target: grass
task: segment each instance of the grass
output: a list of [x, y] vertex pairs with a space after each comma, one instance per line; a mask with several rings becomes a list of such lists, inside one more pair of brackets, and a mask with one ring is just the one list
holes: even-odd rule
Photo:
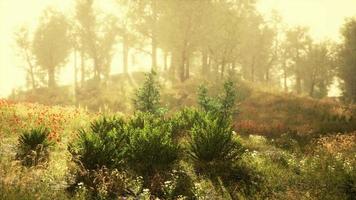
[[[195, 170], [193, 162], [188, 158], [184, 157], [175, 165], [186, 173], [193, 185], [192, 189], [193, 199], [353, 199], [352, 193], [356, 187], [355, 172], [356, 160], [355, 156], [356, 148], [355, 106], [347, 107], [338, 103], [285, 95], [254, 91], [248, 98], [240, 103], [239, 110], [239, 115], [234, 122], [236, 131], [241, 142], [246, 149], [242, 158], [234, 163], [233, 167], [221, 175], [210, 176]], [[0, 199], [85, 199], [85, 189], [81, 190], [72, 197], [66, 190], [68, 183], [68, 174], [73, 163], [67, 149], [70, 142], [76, 140], [78, 129], [87, 128], [91, 121], [100, 117], [100, 113], [94, 113], [72, 107], [48, 106], [26, 103], [16, 103], [0, 100]], [[50, 140], [56, 143], [50, 155], [48, 166], [24, 167], [15, 159], [17, 141], [22, 131], [41, 125], [51, 128]], [[142, 199], [148, 198], [149, 191], [141, 189], [135, 196]], [[195, 105], [189, 100], [180, 99], [188, 105]], [[144, 187], [138, 183], [135, 187]], [[174, 105], [174, 98], [169, 105]], [[171, 182], [167, 182], [168, 189]], [[286, 138], [281, 136], [286, 133]]]

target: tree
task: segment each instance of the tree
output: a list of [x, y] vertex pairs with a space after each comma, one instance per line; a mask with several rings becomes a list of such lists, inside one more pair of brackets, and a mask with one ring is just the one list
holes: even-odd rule
[[334, 77], [334, 71], [333, 69], [334, 63], [329, 44], [325, 42], [322, 43], [314, 44], [313, 43], [310, 47], [307, 54], [303, 60], [303, 83], [305, 90], [305, 92], [309, 94], [309, 96], [313, 97], [317, 97], [321, 98], [326, 96], [328, 91], [328, 86], [331, 84]]
[[135, 30], [141, 34], [144, 38], [150, 40], [151, 52], [150, 50], [151, 58], [151, 66], [152, 70], [157, 70], [157, 49], [159, 44], [158, 39], [158, 21], [161, 9], [161, 3], [166, 0], [141, 0], [139, 1], [131, 1], [131, 14], [130, 12], [132, 23], [134, 24]]
[[190, 1], [186, 0], [182, 1], [172, 0], [168, 0], [161, 4], [162, 10], [158, 23], [161, 28], [159, 32], [158, 32], [160, 48], [165, 49], [166, 52], [170, 50], [172, 57], [172, 66], [171, 71], [174, 76], [176, 72], [178, 72], [180, 81], [184, 81], [189, 78], [190, 72], [191, 60], [193, 53], [196, 49], [200, 35], [200, 23], [202, 19], [202, 15], [194, 10], [200, 9], [204, 5], [204, 1]]
[[20, 52], [20, 56], [24, 59], [27, 64], [26, 70], [28, 77], [28, 82], [31, 86], [33, 90], [37, 87], [35, 76], [36, 71], [35, 60], [32, 50], [32, 42], [29, 37], [28, 27], [21, 27], [15, 34], [15, 40], [18, 48]]
[[[116, 43], [118, 29], [117, 28], [117, 21], [116, 17], [110, 15], [106, 15], [100, 20], [98, 16], [94, 9], [94, 0], [77, 0], [76, 3], [75, 17], [77, 21], [77, 31], [80, 38], [80, 45], [82, 53], [88, 56], [92, 60], [93, 64], [94, 79], [100, 82], [102, 77], [108, 78], [110, 71], [114, 48], [114, 44]], [[83, 68], [82, 73], [82, 77], [85, 70]]]
[[137, 110], [143, 112], [148, 112], [153, 114], [157, 114], [160, 108], [160, 97], [159, 86], [156, 80], [156, 73], [153, 71], [147, 74], [146, 75], [146, 79], [141, 89], [140, 87], [136, 92], [136, 96], [134, 100], [134, 105], [136, 109]]
[[64, 15], [52, 9], [47, 9], [44, 13], [40, 20], [40, 24], [37, 29], [34, 36], [33, 47], [33, 51], [36, 58], [37, 63], [43, 70], [47, 71], [48, 85], [49, 88], [54, 88], [56, 85], [56, 77], [55, 77], [59, 67], [64, 65], [69, 54], [70, 50], [70, 43], [69, 39], [68, 34], [69, 27], [66, 19]]
[[340, 64], [338, 70], [339, 76], [343, 82], [343, 88], [345, 97], [350, 100], [354, 102], [356, 101], [356, 18], [352, 18], [347, 20], [344, 26], [341, 31], [343, 36], [343, 44], [341, 45], [340, 56]]
[[299, 27], [299, 26], [291, 29], [286, 32], [286, 43], [285, 47], [288, 52], [289, 58], [292, 63], [293, 69], [293, 73], [295, 77], [295, 87], [297, 94], [301, 94], [302, 92], [302, 62], [301, 57], [305, 55], [310, 44], [311, 44], [311, 40], [308, 34], [308, 29], [305, 27]]

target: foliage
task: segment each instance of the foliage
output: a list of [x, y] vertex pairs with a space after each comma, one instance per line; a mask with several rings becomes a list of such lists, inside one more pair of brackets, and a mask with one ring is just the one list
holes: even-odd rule
[[185, 108], [174, 114], [174, 115], [170, 120], [170, 122], [172, 126], [173, 136], [182, 136], [192, 129], [197, 120], [199, 120], [201, 116], [198, 110], [194, 108]]
[[69, 146], [69, 150], [73, 156], [74, 160], [79, 166], [83, 166], [87, 170], [99, 169], [104, 166], [108, 167], [110, 169], [119, 166], [122, 162], [124, 154], [125, 142], [125, 130], [124, 123], [123, 119], [114, 117], [110, 118], [104, 117], [100, 119], [91, 123], [90, 130], [85, 130], [83, 129], [79, 130], [79, 137], [77, 142]]
[[87, 199], [116, 199], [114, 198], [129, 196], [134, 197], [138, 195], [142, 189], [142, 182], [140, 179], [136, 179], [132, 178], [129, 174], [123, 171], [119, 171], [118, 169], [109, 169], [104, 166], [98, 169], [81, 171], [80, 179], [77, 179], [78, 182], [69, 188], [68, 190], [76, 189], [77, 193], [81, 190], [85, 189], [86, 191], [84, 195]]
[[355, 184], [356, 180], [354, 175], [355, 171], [354, 165], [355, 161], [348, 161], [344, 158], [340, 156], [334, 156], [327, 153], [323, 151], [319, 151], [316, 155], [312, 157], [308, 157], [305, 159], [301, 168], [302, 175], [301, 186], [308, 189], [312, 195], [321, 199], [353, 199], [355, 192]]
[[234, 83], [230, 80], [229, 80], [224, 83], [224, 94], [223, 94], [216, 98], [210, 97], [208, 95], [208, 89], [201, 85], [198, 91], [198, 103], [203, 110], [203, 111], [214, 114], [215, 115], [223, 118], [227, 118], [233, 114], [235, 113], [234, 107], [235, 105], [236, 97], [237, 97]]
[[138, 89], [136, 93], [136, 97], [134, 100], [134, 105], [136, 109], [136, 110], [144, 112], [157, 113], [159, 112], [160, 104], [160, 95], [159, 88], [158, 84], [156, 80], [156, 74], [153, 70], [152, 72], [147, 74], [146, 79], [144, 83], [142, 88]]
[[22, 165], [27, 166], [29, 167], [38, 165], [47, 162], [49, 157], [49, 149], [52, 145], [53, 147], [53, 143], [49, 138], [50, 131], [48, 128], [42, 127], [38, 127], [40, 128], [35, 128], [28, 131], [23, 132], [20, 136], [18, 140], [19, 144], [18, 143], [16, 158], [21, 161]]
[[164, 182], [164, 183], [162, 187], [164, 192], [164, 199], [184, 199], [188, 198], [189, 199], [193, 197], [194, 196], [193, 191], [193, 181], [189, 175], [183, 170], [173, 170], [171, 174], [170, 175], [170, 180]]
[[64, 15], [54, 10], [49, 9], [45, 12], [41, 19], [40, 24], [36, 31], [34, 35], [33, 47], [33, 51], [36, 58], [37, 63], [43, 70], [47, 72], [48, 77], [48, 87], [52, 88], [52, 87], [56, 86], [55, 76], [58, 71], [58, 67], [64, 64], [69, 54], [70, 47], [70, 43], [68, 37], [69, 30], [69, 26], [67, 21]]
[[199, 164], [226, 165], [230, 165], [233, 160], [239, 158], [243, 152], [243, 149], [241, 144], [234, 136], [233, 130], [230, 124], [230, 120], [223, 120], [219, 118], [215, 118], [208, 114], [207, 115], [201, 114], [201, 120], [196, 121], [191, 132], [191, 139], [189, 143], [189, 152], [192, 158]]
[[356, 102], [356, 88], [355, 84], [356, 80], [356, 59], [354, 55], [356, 46], [356, 39], [355, 35], [356, 31], [356, 19], [350, 17], [346, 22], [342, 30], [343, 40], [343, 44], [341, 45], [340, 56], [340, 60], [341, 62], [338, 70], [339, 72], [339, 76], [343, 81], [343, 88], [346, 98], [350, 101]]
[[172, 137], [172, 127], [170, 123], [166, 123], [162, 120], [158, 119], [154, 119], [150, 113], [145, 115], [140, 115], [132, 121], [128, 127], [128, 135], [129, 135], [126, 154], [128, 161], [131, 165], [133, 169], [137, 170], [138, 173], [144, 175], [152, 175], [152, 174], [168, 168], [177, 160], [179, 147], [173, 142]]

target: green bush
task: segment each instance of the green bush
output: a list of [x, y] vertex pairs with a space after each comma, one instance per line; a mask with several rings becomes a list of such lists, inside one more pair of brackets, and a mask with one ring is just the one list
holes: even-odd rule
[[79, 137], [77, 142], [69, 146], [69, 150], [73, 157], [74, 162], [88, 170], [98, 169], [105, 166], [111, 169], [116, 167], [122, 164], [124, 155], [125, 143], [126, 142], [125, 137], [126, 137], [125, 130], [125, 123], [123, 119], [114, 117], [110, 118], [104, 117], [100, 119], [91, 123], [90, 129], [88, 130], [83, 129], [79, 130]]
[[75, 166], [71, 170], [71, 177], [75, 180], [70, 180], [71, 184], [67, 190], [72, 192], [83, 186], [88, 190], [87, 195], [94, 198], [106, 198], [117, 197], [117, 195], [125, 193], [125, 184], [126, 178], [124, 171], [117, 171], [123, 166], [126, 141], [126, 136], [125, 132], [126, 128], [126, 123], [122, 118], [116, 117], [104, 117], [92, 122], [88, 130], [83, 129], [79, 130], [79, 136], [77, 141], [69, 145], [69, 152], [71, 153]]
[[228, 165], [232, 163], [232, 161], [242, 155], [243, 151], [243, 148], [241, 144], [233, 135], [233, 131], [229, 120], [218, 118], [213, 117], [207, 113], [207, 115], [201, 114], [201, 120], [196, 121], [193, 128], [191, 132], [191, 139], [189, 143], [189, 152], [191, 156], [196, 162], [197, 164], [210, 165]]
[[140, 191], [142, 187], [140, 182], [124, 171], [116, 169], [109, 169], [104, 166], [102, 168], [94, 170], [90, 170], [80, 171], [81, 175], [77, 183], [72, 185], [72, 188], [68, 188], [71, 190], [76, 189], [78, 193], [79, 191], [84, 189], [86, 191], [84, 195], [85, 195], [86, 199], [120, 199], [128, 196], [135, 197]]
[[224, 83], [224, 93], [219, 95], [218, 97], [209, 97], [208, 95], [208, 91], [206, 87], [202, 86], [198, 89], [198, 103], [204, 112], [212, 114], [218, 117], [225, 118], [225, 119], [230, 117], [230, 116], [236, 112], [235, 108], [235, 104], [237, 97], [237, 95], [234, 83], [230, 80], [229, 80]]
[[44, 127], [39, 127], [41, 128], [35, 128], [28, 131], [23, 132], [21, 136], [19, 138], [18, 142], [16, 158], [21, 161], [22, 165], [30, 167], [35, 166], [39, 164], [43, 164], [47, 162], [49, 157], [49, 148], [55, 144], [49, 139], [50, 130], [49, 129]]
[[355, 167], [355, 160], [349, 160], [344, 158], [340, 155], [336, 156], [330, 154], [326, 152], [321, 151], [311, 157], [307, 157], [303, 160], [303, 164], [301, 167], [301, 172], [302, 177], [299, 185], [302, 189], [307, 190], [310, 194], [318, 199], [355, 199], [356, 184]]
[[175, 114], [170, 120], [171, 126], [172, 124], [173, 136], [182, 136], [193, 128], [194, 124], [198, 120], [201, 118], [200, 115], [199, 111], [194, 108], [185, 108], [180, 111], [176, 113]]
[[157, 119], [153, 119], [149, 114], [144, 117], [141, 113], [140, 116], [135, 118], [135, 116], [128, 127], [128, 140], [126, 156], [133, 169], [135, 169], [139, 174], [144, 175], [151, 175], [157, 171], [164, 170], [170, 167], [178, 158], [178, 154], [179, 146], [173, 142], [172, 137], [172, 127], [170, 123], [164, 123], [164, 120]]
[[152, 71], [153, 72], [146, 74], [146, 79], [143, 85], [143, 87], [138, 89], [136, 93], [136, 96], [134, 100], [134, 105], [135, 109], [142, 112], [159, 113], [160, 111], [160, 95], [159, 86], [156, 80], [155, 81], [156, 73]]
[[194, 186], [193, 181], [189, 175], [183, 170], [173, 170], [171, 174], [169, 175], [171, 176], [169, 180], [164, 182], [163, 186], [162, 187], [164, 195], [163, 194], [164, 199], [170, 200], [177, 199], [192, 199], [194, 196], [193, 190]]

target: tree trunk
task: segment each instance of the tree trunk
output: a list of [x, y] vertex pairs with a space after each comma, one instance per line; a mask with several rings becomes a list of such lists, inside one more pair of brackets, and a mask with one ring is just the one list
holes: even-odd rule
[[177, 56], [178, 58], [176, 51], [172, 51], [171, 58], [170, 66], [169, 70], [172, 77], [175, 77], [177, 62]]
[[180, 67], [180, 81], [183, 82], [184, 82], [185, 78], [185, 66], [186, 60], [185, 55], [185, 51], [183, 51], [181, 56]]
[[190, 75], [190, 56], [188, 55], [185, 62], [186, 62], [185, 65], [185, 79], [183, 80], [185, 80], [189, 79]]
[[49, 67], [48, 70], [48, 87], [51, 88], [55, 88], [56, 84], [55, 79], [55, 67]]
[[224, 77], [225, 69], [225, 64], [226, 66], [225, 61], [223, 61], [221, 65], [221, 79], [225, 78]]
[[298, 71], [297, 70], [296, 77], [296, 90], [297, 94], [301, 94], [302, 89], [301, 86], [301, 77]]
[[255, 80], [255, 59], [253, 56], [251, 67], [251, 81], [254, 82]]
[[101, 79], [100, 74], [101, 76], [99, 64], [98, 62], [98, 58], [97, 60], [96, 55], [93, 59], [94, 65], [94, 80], [95, 80], [99, 82], [100, 82]]
[[164, 53], [164, 59], [163, 57], [164, 61], [164, 71], [167, 71], [168, 69], [168, 53], [166, 50]]
[[153, 15], [152, 17], [153, 21], [152, 28], [151, 45], [152, 49], [151, 51], [152, 55], [152, 62], [151, 64], [152, 70], [157, 70], [157, 29], [157, 9], [156, 0], [152, 0], [152, 11]]
[[202, 73], [203, 75], [207, 75], [208, 73], [208, 54], [206, 50], [203, 50], [202, 53]]
[[36, 89], [36, 85], [34, 73], [34, 67], [31, 62], [28, 52], [26, 52], [26, 59], [29, 66], [29, 70], [31, 82], [32, 88], [34, 90]]
[[84, 53], [82, 49], [80, 53], [81, 59], [81, 87], [85, 86], [84, 85], [85, 79], [85, 68], [84, 57]]
[[123, 45], [122, 43], [123, 47], [123, 70], [124, 74], [128, 74], [128, 61], [129, 51], [128, 38], [126, 32], [123, 37]]
[[311, 75], [311, 83], [309, 92], [309, 96], [312, 97], [313, 97], [314, 93], [315, 85], [315, 75], [314, 70]]
[[284, 90], [287, 94], [288, 91], [287, 80], [287, 70], [286, 63], [284, 63], [283, 68], [283, 74], [284, 86]]
[[77, 97], [78, 83], [78, 79], [77, 75], [78, 77], [77, 62], [77, 52], [78, 51], [74, 50], [74, 87], [73, 94], [75, 104], [77, 101]]
[[296, 81], [296, 90], [297, 94], [301, 94], [302, 90], [301, 81], [301, 76], [299, 68], [299, 52], [297, 49], [296, 61], [295, 65]]
[[265, 75], [265, 80], [267, 84], [269, 83], [270, 75], [269, 70], [269, 66], [266, 70]]

